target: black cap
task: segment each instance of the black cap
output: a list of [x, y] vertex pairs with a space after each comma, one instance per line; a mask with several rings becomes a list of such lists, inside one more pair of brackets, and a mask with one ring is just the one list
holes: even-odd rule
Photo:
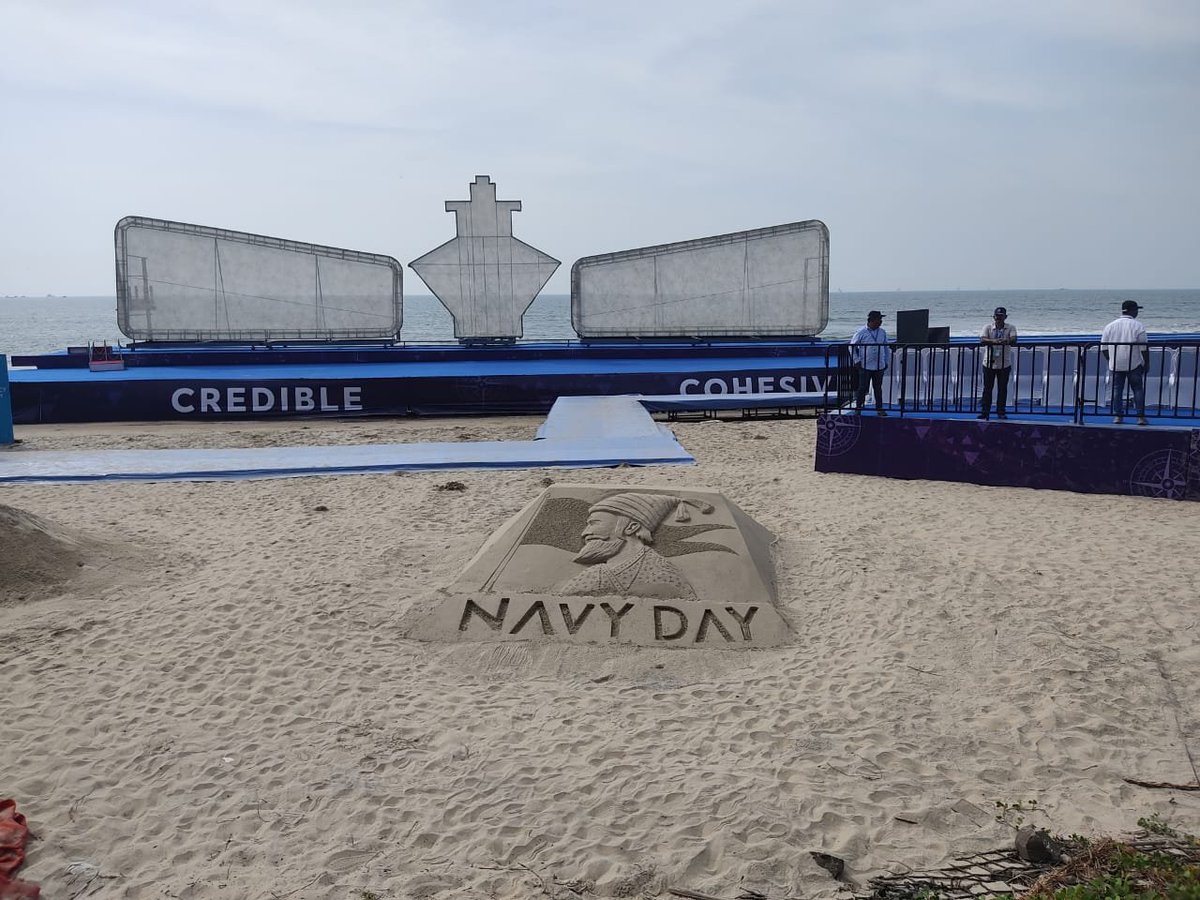
[[872, 310], [868, 312], [867, 319], [871, 319], [876, 318], [882, 319], [884, 317], [883, 313], [877, 310]]
[[1122, 312], [1129, 312], [1131, 311], [1135, 312], [1144, 308], [1132, 300], [1127, 300], [1122, 302], [1121, 306]]
[[1001, 306], [995, 308], [993, 315], [996, 316], [1007, 316], [1007, 311], [1005, 307]]

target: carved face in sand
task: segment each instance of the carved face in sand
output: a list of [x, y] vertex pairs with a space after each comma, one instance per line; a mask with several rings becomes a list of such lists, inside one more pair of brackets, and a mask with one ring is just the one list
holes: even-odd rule
[[648, 532], [644, 527], [629, 517], [594, 507], [590, 511], [582, 535], [585, 545], [574, 558], [575, 563], [592, 564], [606, 561], [615, 556], [630, 538], [646, 543], [642, 538], [642, 532]]

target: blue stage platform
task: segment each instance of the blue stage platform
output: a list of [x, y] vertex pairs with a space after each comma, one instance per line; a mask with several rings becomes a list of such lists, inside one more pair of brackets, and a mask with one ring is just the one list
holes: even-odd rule
[[[16, 424], [66, 422], [260, 418], [313, 415], [338, 416], [546, 413], [560, 396], [641, 394], [698, 397], [771, 393], [821, 395], [830, 381], [823, 347], [812, 342], [745, 347], [641, 347], [633, 357], [629, 348], [558, 349], [533, 346], [516, 355], [511, 347], [492, 351], [446, 348], [445, 353], [424, 349], [396, 359], [397, 350], [343, 351], [340, 362], [329, 361], [330, 350], [297, 353], [270, 364], [144, 365], [145, 360], [161, 362], [166, 353], [123, 355], [139, 362], [120, 371], [90, 371], [86, 368], [50, 366], [12, 371], [13, 416]], [[179, 350], [175, 361], [206, 359], [204, 352]], [[223, 351], [213, 350], [209, 359], [224, 359]]]
[[[845, 343], [814, 340], [764, 340], [728, 342], [569, 342], [479, 346], [322, 344], [314, 346], [140, 345], [115, 352], [117, 371], [90, 371], [87, 350], [14, 358], [11, 391], [14, 423], [265, 418], [289, 416], [545, 414], [559, 396], [643, 395], [668, 413], [710, 413], [718, 408], [783, 411], [825, 406], [828, 398], [847, 394], [850, 373]], [[1013, 380], [1013, 408], [1047, 413], [1054, 403], [1073, 405], [1077, 398], [1094, 409], [1106, 388], [1095, 336], [1032, 339], [1019, 345]], [[979, 401], [978, 340], [970, 337], [944, 345], [901, 348], [885, 382], [885, 402], [930, 408], [937, 404], [962, 410]], [[1193, 408], [1200, 386], [1200, 346], [1195, 335], [1152, 335], [1147, 404], [1169, 397], [1175, 409]]]

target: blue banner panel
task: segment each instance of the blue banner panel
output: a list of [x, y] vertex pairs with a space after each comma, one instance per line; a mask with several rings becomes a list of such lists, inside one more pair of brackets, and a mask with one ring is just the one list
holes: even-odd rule
[[770, 358], [759, 360], [718, 358], [646, 362], [609, 360], [602, 366], [565, 361], [449, 364], [419, 364], [411, 366], [292, 366], [220, 369], [216, 367], [136, 369], [110, 373], [72, 373], [64, 369], [24, 374], [13, 386], [13, 416], [18, 424], [70, 422], [261, 418], [308, 416], [537, 414], [547, 412], [558, 397], [637, 394], [682, 396], [698, 398], [775, 393], [789, 397], [796, 392], [823, 393], [832, 374], [817, 360]]
[[1159, 427], [1135, 428], [1020, 422], [992, 422], [906, 417], [902, 419], [826, 414], [819, 417], [815, 467], [817, 471], [1041, 489], [1153, 497], [1181, 500], [1200, 500], [1200, 429]]
[[14, 440], [12, 411], [7, 366], [7, 357], [0, 353], [0, 445], [12, 444]]

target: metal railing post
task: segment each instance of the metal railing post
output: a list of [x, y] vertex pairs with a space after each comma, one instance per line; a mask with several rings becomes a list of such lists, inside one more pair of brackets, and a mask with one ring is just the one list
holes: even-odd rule
[[1076, 375], [1075, 382], [1073, 421], [1076, 424], [1083, 424], [1083, 405], [1085, 401], [1086, 361], [1086, 353], [1089, 346], [1085, 344], [1080, 349], [1077, 359]]
[[826, 347], [824, 355], [825, 383], [823, 406], [823, 411], [827, 411], [831, 408], [829, 403], [830, 389], [830, 382], [834, 380], [836, 393], [840, 401], [840, 387], [837, 383], [840, 377], [840, 365], [834, 370], [834, 374], [830, 376], [830, 356], [831, 350], [836, 352], [835, 348]]

